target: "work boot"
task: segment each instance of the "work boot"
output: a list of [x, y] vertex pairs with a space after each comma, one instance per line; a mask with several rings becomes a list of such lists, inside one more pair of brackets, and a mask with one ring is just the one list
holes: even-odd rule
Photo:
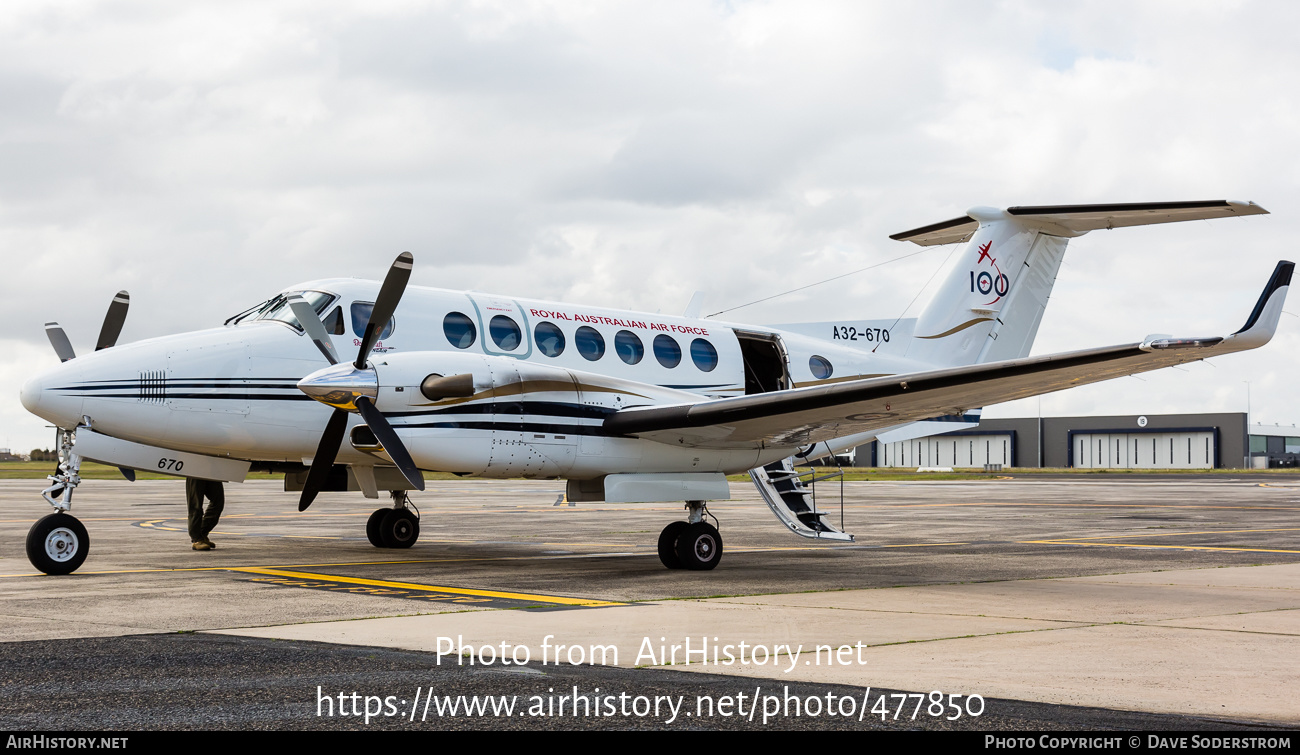
[[203, 543], [208, 546], [209, 549], [214, 549], [218, 546], [209, 539], [205, 536], [201, 541]]
[[198, 551], [207, 551], [212, 550], [214, 546], [209, 542], [204, 541], [197, 541], [192, 544], [192, 549]]

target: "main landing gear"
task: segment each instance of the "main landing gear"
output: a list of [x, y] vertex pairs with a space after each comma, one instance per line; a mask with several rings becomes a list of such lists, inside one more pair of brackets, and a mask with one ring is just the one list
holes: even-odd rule
[[658, 555], [664, 566], [670, 569], [713, 570], [721, 560], [723, 545], [718, 529], [704, 520], [705, 515], [712, 517], [703, 501], [687, 501], [686, 506], [689, 510], [688, 521], [674, 521], [664, 528], [658, 540]]
[[89, 551], [89, 536], [83, 524], [70, 514], [72, 492], [81, 481], [79, 475], [80, 457], [73, 452], [73, 431], [59, 428], [58, 445], [59, 461], [55, 474], [46, 477], [52, 484], [42, 491], [42, 496], [56, 511], [36, 522], [29, 531], [26, 541], [26, 553], [33, 566], [46, 574], [55, 575], [69, 574], [81, 566]]
[[390, 491], [394, 503], [393, 508], [383, 508], [375, 510], [367, 521], [366, 530], [367, 538], [373, 546], [384, 548], [410, 548], [419, 538], [419, 513], [410, 500], [406, 491]]

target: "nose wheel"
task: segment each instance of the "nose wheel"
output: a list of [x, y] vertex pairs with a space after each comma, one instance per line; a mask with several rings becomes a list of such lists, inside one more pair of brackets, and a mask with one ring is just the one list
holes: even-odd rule
[[410, 548], [419, 538], [419, 514], [406, 507], [411, 504], [404, 494], [398, 496], [399, 491], [394, 491], [394, 501], [401, 504], [395, 508], [381, 508], [373, 512], [367, 521], [366, 532], [369, 542], [376, 547], [385, 548]]
[[34, 567], [47, 574], [54, 575], [68, 574], [74, 571], [84, 562], [89, 550], [89, 538], [86, 530], [80, 521], [68, 514], [58, 512], [38, 520], [29, 531], [26, 542], [27, 556]]
[[713, 570], [720, 562], [723, 549], [723, 543], [718, 529], [702, 519], [707, 512], [702, 503], [687, 502], [691, 511], [690, 520], [672, 522], [663, 529], [658, 541], [658, 554], [663, 565], [670, 569], [683, 569], [697, 571]]

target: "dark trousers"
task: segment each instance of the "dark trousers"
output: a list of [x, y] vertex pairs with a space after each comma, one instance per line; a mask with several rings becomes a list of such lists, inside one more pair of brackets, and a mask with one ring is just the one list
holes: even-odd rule
[[[186, 494], [188, 509], [188, 529], [192, 542], [203, 540], [216, 526], [224, 507], [224, 490], [222, 482], [186, 478]], [[210, 502], [205, 513], [203, 506], [203, 500], [205, 495]]]

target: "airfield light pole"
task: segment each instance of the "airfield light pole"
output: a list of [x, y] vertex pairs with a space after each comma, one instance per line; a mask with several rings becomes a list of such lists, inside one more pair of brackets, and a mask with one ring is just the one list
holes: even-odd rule
[[1250, 468], [1253, 461], [1249, 445], [1249, 430], [1251, 403], [1250, 396], [1250, 381], [1242, 381], [1247, 386], [1247, 410], [1246, 414], [1247, 436], [1247, 453], [1245, 463], [1245, 468]]
[[1043, 421], [1041, 403], [1041, 395], [1037, 400], [1038, 411], [1037, 432], [1037, 467], [1043, 468]]

